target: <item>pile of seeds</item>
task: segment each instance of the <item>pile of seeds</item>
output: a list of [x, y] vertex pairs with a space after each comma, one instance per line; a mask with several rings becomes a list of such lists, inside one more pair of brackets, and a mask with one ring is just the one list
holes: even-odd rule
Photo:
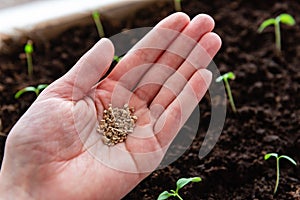
[[125, 141], [128, 135], [128, 134], [132, 133], [134, 128], [137, 117], [133, 115], [134, 109], [135, 108], [129, 108], [128, 104], [126, 104], [121, 108], [112, 108], [112, 104], [109, 104], [108, 109], [103, 111], [103, 118], [104, 119], [100, 120], [99, 125], [97, 131], [103, 134], [103, 140], [104, 144], [111, 146]]

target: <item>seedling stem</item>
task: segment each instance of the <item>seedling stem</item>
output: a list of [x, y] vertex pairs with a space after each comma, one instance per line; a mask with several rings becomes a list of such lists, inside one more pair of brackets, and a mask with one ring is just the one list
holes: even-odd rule
[[182, 11], [181, 2], [181, 0], [174, 0], [174, 3], [175, 11], [180, 12]]
[[235, 76], [233, 72], [228, 72], [221, 76], [216, 79], [216, 82], [221, 82], [222, 80], [224, 81], [228, 96], [233, 112], [236, 113], [236, 109], [232, 94], [228, 79], [234, 80], [235, 78]]
[[97, 28], [98, 33], [100, 38], [106, 37], [105, 36], [105, 32], [104, 34], [103, 26], [100, 19], [100, 15], [98, 11], [94, 11], [92, 15]]
[[276, 17], [274, 27], [275, 25], [275, 41], [276, 47], [280, 52], [281, 50], [281, 39], [280, 24], [280, 18], [278, 17]]

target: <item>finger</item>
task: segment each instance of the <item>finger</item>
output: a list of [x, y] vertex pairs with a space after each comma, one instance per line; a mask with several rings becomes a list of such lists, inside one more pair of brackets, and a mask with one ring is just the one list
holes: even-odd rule
[[169, 145], [174, 138], [200, 101], [206, 92], [211, 82], [212, 77], [212, 73], [205, 69], [200, 69], [195, 72], [191, 78], [185, 86], [181, 93], [177, 96], [160, 116], [157, 120], [156, 124], [154, 126], [154, 132], [156, 133], [156, 137], [161, 146], [164, 147], [167, 145]]
[[204, 34], [210, 32], [214, 27], [214, 20], [209, 16], [205, 14], [200, 14], [195, 17], [182, 32], [164, 53], [159, 59], [156, 64], [151, 67], [139, 83], [136, 90], [135, 89], [135, 94], [147, 103], [150, 103], [157, 94], [163, 84], [166, 80], [184, 61]]
[[88, 93], [91, 89], [107, 71], [112, 61], [114, 53], [114, 49], [113, 45], [109, 39], [103, 38], [92, 47], [88, 52], [83, 55], [70, 71], [65, 74], [62, 78], [58, 80], [55, 84], [57, 86], [56, 91], [61, 95], [66, 98], [70, 98], [75, 101], [80, 99]]
[[[146, 117], [142, 115], [143, 117], [139, 118], [137, 125], [136, 123], [135, 131], [134, 135], [129, 135], [126, 141], [126, 145], [128, 150], [132, 153], [148, 153], [150, 154], [162, 150], [166, 150], [166, 146], [175, 136], [179, 130], [179, 128], [183, 125], [207, 90], [208, 87], [211, 81], [212, 76], [211, 72], [205, 69], [201, 69], [195, 73], [191, 79], [187, 82], [185, 87], [175, 100], [164, 110], [162, 114], [157, 115], [162, 110], [158, 107], [154, 107], [150, 108], [150, 112], [145, 112]], [[139, 121], [144, 119], [142, 118], [150, 119], [151, 122], [144, 124]], [[154, 125], [150, 126], [152, 123], [152, 119], [154, 119]]]
[[199, 44], [195, 46], [195, 47], [189, 56], [181, 66], [180, 65], [179, 71], [186, 72], [181, 74], [192, 76], [191, 75], [198, 69], [207, 67], [212, 60], [212, 59], [216, 54], [220, 48], [222, 43], [221, 39], [220, 38], [216, 33], [211, 32], [204, 35], [199, 42]]
[[164, 51], [174, 40], [189, 22], [189, 18], [186, 14], [182, 13], [176, 13], [168, 17], [163, 20], [150, 31], [141, 41], [136, 44], [118, 64], [113, 71], [109, 74], [108, 78], [123, 83], [124, 87], [130, 90], [138, 83], [140, 79], [144, 74], [151, 66], [161, 56]]
[[212, 59], [220, 48], [221, 44], [221, 41], [218, 35], [214, 33], [206, 33], [201, 39], [198, 45], [195, 46], [195, 47], [188, 57], [175, 73], [170, 76], [151, 103], [150, 108], [154, 105], [158, 104], [162, 107], [166, 108], [172, 100], [176, 98], [176, 97], [184, 87], [186, 83], [195, 72], [200, 68], [204, 68], [210, 63]]

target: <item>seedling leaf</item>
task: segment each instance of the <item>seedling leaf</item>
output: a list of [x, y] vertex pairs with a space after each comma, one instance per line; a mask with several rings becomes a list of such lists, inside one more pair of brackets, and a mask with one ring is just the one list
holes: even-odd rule
[[99, 12], [97, 11], [93, 11], [92, 16], [93, 14], [93, 18], [99, 18], [100, 16]]
[[224, 75], [229, 79], [234, 80], [235, 78], [235, 76], [233, 72], [230, 72]]
[[272, 156], [276, 158], [278, 157], [278, 154], [276, 153], [267, 153], [269, 154], [265, 154], [264, 159], [266, 160], [270, 158]]
[[176, 192], [177, 191], [182, 188], [186, 185], [191, 182], [200, 182], [201, 180], [201, 178], [199, 177], [193, 177], [191, 178], [182, 178], [177, 181], [176, 186], [177, 184], [177, 188]]
[[181, 200], [183, 200], [181, 196], [179, 195], [178, 191], [187, 184], [191, 182], [200, 182], [201, 180], [201, 178], [199, 177], [194, 177], [190, 178], [183, 178], [179, 179], [176, 183], [177, 187], [175, 192], [175, 190], [170, 190], [170, 192], [166, 191], [163, 192], [159, 195], [158, 200], [162, 200], [167, 199], [172, 196], [176, 197]]
[[31, 86], [29, 87], [27, 87], [20, 90], [16, 93], [14, 97], [16, 98], [14, 99], [18, 99], [23, 93], [28, 92], [35, 92], [36, 88]]
[[25, 46], [24, 49], [25, 53], [32, 53], [33, 51], [33, 49], [32, 42], [28, 42]]
[[235, 79], [235, 76], [233, 72], [227, 72], [229, 73], [225, 73], [225, 74], [221, 76], [216, 79], [216, 82], [221, 82], [221, 81], [230, 79], [233, 80]]
[[40, 94], [41, 90], [45, 89], [48, 85], [49, 84], [39, 84], [37, 87], [29, 86], [20, 90], [16, 93], [14, 97], [16, 98], [14, 99], [18, 99], [20, 96], [26, 92], [34, 92], [36, 95], [37, 96]]
[[32, 55], [33, 50], [34, 52], [33, 46], [33, 42], [30, 40], [28, 40], [24, 47], [24, 51], [26, 55], [27, 63], [27, 69], [29, 77], [31, 78], [33, 73]]
[[258, 30], [259, 34], [260, 33], [267, 27], [276, 23], [276, 20], [274, 18], [270, 18], [270, 19], [264, 21], [260, 26]]
[[44, 89], [49, 85], [47, 84], [41, 84], [37, 86], [37, 89], [40, 91]]
[[223, 76], [219, 76], [216, 80], [216, 82], [222, 82], [223, 80]]
[[293, 164], [296, 166], [297, 166], [297, 165], [296, 161], [289, 157], [289, 156], [282, 155], [277, 159], [284, 158], [288, 160]]
[[157, 200], [163, 200], [167, 199], [172, 196], [174, 196], [167, 191], [165, 191], [163, 192], [159, 195]]
[[116, 55], [113, 57], [113, 60], [117, 62], [117, 63], [121, 61], [120, 60], [123, 58], [121, 57], [120, 57]]
[[280, 21], [281, 22], [288, 25], [292, 26], [295, 25], [295, 19], [290, 15], [285, 13], [278, 16], [278, 17]]

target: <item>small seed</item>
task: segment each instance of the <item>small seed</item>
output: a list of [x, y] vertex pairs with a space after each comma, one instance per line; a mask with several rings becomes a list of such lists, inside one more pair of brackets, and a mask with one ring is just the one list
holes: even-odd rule
[[136, 121], [137, 120], [137, 116], [134, 116], [133, 114], [132, 119]]
[[103, 143], [108, 145], [108, 144], [112, 141], [106, 137], [103, 137], [102, 139]]
[[104, 135], [108, 138], [111, 138], [113, 136], [112, 132], [108, 132]]

